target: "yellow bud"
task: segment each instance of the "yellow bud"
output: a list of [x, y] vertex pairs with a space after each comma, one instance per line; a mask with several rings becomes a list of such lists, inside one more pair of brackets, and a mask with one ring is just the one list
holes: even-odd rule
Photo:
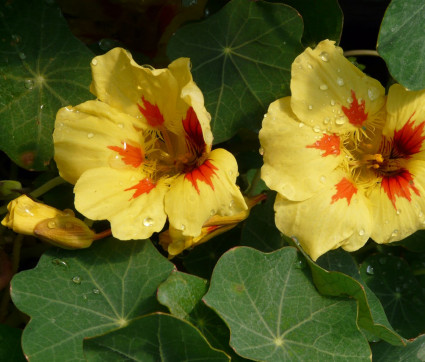
[[83, 221], [72, 216], [57, 216], [57, 217], [44, 220], [38, 223], [34, 229], [34, 234], [43, 240], [60, 247], [68, 249], [72, 249], [87, 248], [92, 244], [95, 234]]

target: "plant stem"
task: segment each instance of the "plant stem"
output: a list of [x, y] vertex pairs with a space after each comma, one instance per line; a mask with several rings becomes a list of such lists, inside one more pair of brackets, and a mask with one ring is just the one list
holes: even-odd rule
[[258, 168], [256, 172], [248, 189], [246, 193], [248, 197], [249, 196], [253, 196], [253, 194], [257, 185], [261, 178], [261, 168]]
[[[38, 188], [28, 194], [33, 198], [37, 198], [49, 191], [55, 187], [66, 182], [66, 181], [59, 176], [56, 177], [50, 180]], [[3, 205], [0, 209], [0, 215], [6, 213], [7, 211], [7, 205]]]
[[355, 56], [353, 57], [360, 56], [371, 56], [380, 57], [379, 53], [375, 50], [360, 49], [358, 50], [352, 50], [346, 51], [344, 52], [344, 56], [346, 57]]

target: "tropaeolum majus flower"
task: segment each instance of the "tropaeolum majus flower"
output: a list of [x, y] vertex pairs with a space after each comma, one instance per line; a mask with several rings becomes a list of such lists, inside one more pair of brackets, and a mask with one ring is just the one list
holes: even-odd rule
[[354, 251], [363, 246], [370, 237], [378, 243], [387, 243], [403, 239], [417, 230], [425, 228], [425, 91], [411, 92], [396, 84], [390, 87], [388, 97], [380, 83], [364, 74], [343, 56], [342, 50], [329, 40], [321, 42], [314, 50], [308, 48], [296, 58], [292, 66], [291, 90], [292, 96], [280, 99], [271, 104], [263, 122], [260, 139], [264, 154], [262, 177], [268, 186], [278, 192], [275, 207], [275, 220], [278, 228], [285, 234], [296, 237], [306, 251], [314, 260], [329, 250], [341, 247], [348, 251]]
[[161, 231], [168, 217], [170, 227], [182, 231], [184, 235], [198, 236], [205, 221], [213, 215], [234, 215], [248, 208], [235, 182], [238, 174], [237, 164], [233, 155], [223, 149], [211, 150], [212, 138], [209, 113], [205, 110], [203, 95], [192, 79], [189, 58], [180, 58], [171, 63], [167, 69], [155, 69], [139, 66], [125, 49], [115, 48], [106, 54], [94, 58], [91, 63], [93, 76], [91, 91], [97, 98], [74, 107], [63, 107], [57, 114], [54, 135], [55, 159], [62, 177], [75, 185], [75, 206], [83, 215], [94, 220], [109, 219], [113, 236], [123, 240], [148, 238], [155, 232]]

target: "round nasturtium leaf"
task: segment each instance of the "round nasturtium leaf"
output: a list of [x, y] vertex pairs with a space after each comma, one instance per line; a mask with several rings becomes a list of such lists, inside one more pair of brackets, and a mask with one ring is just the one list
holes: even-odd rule
[[383, 342], [376, 343], [372, 344], [373, 361], [376, 362], [401, 361], [416, 362], [421, 362], [425, 361], [425, 335], [422, 335], [417, 338], [413, 340], [408, 342], [406, 346], [401, 347], [399, 346], [393, 346], [387, 343]]
[[285, 4], [275, 4], [261, 1], [233, 0], [226, 5], [218, 12], [198, 23], [188, 24], [177, 31], [168, 44], [167, 53], [170, 58], [190, 57], [194, 79], [203, 92], [206, 106], [212, 117], [211, 125], [215, 144], [229, 139], [242, 128], [260, 130], [263, 115], [272, 101], [289, 94], [289, 88], [291, 65], [296, 56], [302, 51], [301, 40], [303, 24], [298, 12]]
[[422, 0], [393, 0], [388, 7], [382, 22], [378, 38], [377, 47], [378, 52], [385, 61], [392, 76], [401, 84], [405, 87], [411, 90], [419, 90], [425, 88], [425, 33], [424, 29], [425, 9], [425, 2]]
[[136, 361], [150, 362], [165, 361], [177, 361], [198, 362], [202, 361], [223, 362], [230, 360], [224, 352], [213, 349], [197, 329], [187, 322], [170, 315], [157, 313], [138, 318], [125, 327], [84, 341], [84, 352], [88, 361], [95, 362]]
[[0, 2], [0, 75], [1, 79], [0, 96], [0, 147], [15, 163], [27, 169], [44, 170], [53, 156], [52, 132], [56, 114], [60, 107], [79, 103], [94, 97], [88, 92], [91, 80], [90, 61], [93, 55], [87, 47], [72, 35], [58, 7], [53, 1], [31, 0], [13, 0]]
[[353, 300], [329, 297], [319, 294], [313, 285], [310, 272], [295, 248], [287, 247], [269, 254], [245, 247], [239, 247], [229, 251], [221, 257], [213, 273], [210, 289], [204, 298], [205, 302], [219, 314], [229, 327], [231, 332], [231, 345], [237, 353], [244, 357], [256, 360], [277, 361], [319, 361], [323, 360], [344, 361], [369, 361], [371, 353], [367, 341], [356, 325], [356, 304]]
[[63, 360], [68, 356], [74, 361], [84, 361], [83, 350], [83, 339], [125, 326], [136, 317], [162, 309], [156, 300], [156, 292], [158, 285], [169, 276], [174, 266], [156, 250], [149, 240], [125, 241], [110, 238], [106, 240], [97, 241], [88, 249], [77, 250], [49, 249], [41, 258], [36, 268], [16, 274], [12, 281], [12, 299], [17, 307], [32, 318], [23, 332], [22, 346], [25, 354], [31, 362]]

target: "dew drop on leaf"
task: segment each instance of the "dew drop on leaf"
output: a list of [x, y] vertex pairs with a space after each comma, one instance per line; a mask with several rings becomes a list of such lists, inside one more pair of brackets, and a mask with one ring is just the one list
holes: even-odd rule
[[81, 284], [81, 280], [80, 276], [75, 276], [72, 278], [72, 282], [76, 284]]
[[34, 81], [30, 79], [26, 79], [24, 82], [25, 89], [26, 88], [30, 90], [32, 90], [34, 87]]
[[95, 288], [92, 290], [93, 294], [100, 294], [100, 293], [99, 289]]
[[372, 265], [368, 265], [366, 269], [366, 273], [370, 275], [373, 275], [374, 273], [374, 269]]
[[55, 259], [52, 260], [52, 264], [65, 267], [68, 267], [68, 264], [64, 261], [60, 259], [55, 258]]

